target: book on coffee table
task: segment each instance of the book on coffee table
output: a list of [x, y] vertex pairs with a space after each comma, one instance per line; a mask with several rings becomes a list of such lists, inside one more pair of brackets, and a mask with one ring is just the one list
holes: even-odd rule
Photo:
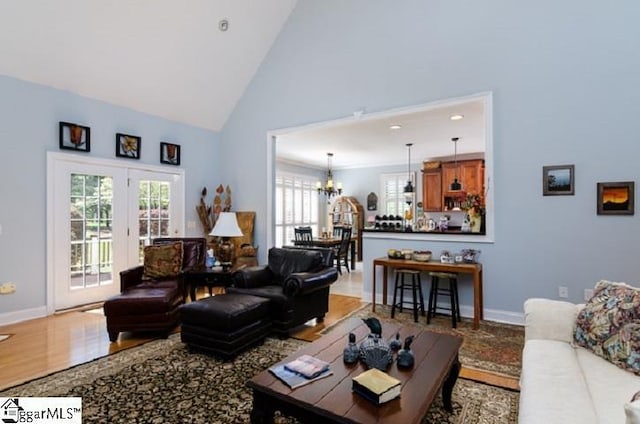
[[312, 382], [326, 377], [334, 373], [329, 369], [328, 369], [312, 378], [307, 378], [296, 372], [291, 371], [283, 364], [275, 365], [267, 369], [275, 376], [290, 387], [292, 389], [308, 384]]
[[287, 370], [297, 373], [308, 379], [314, 378], [323, 373], [329, 369], [329, 363], [309, 355], [303, 355], [298, 358], [284, 365]]
[[373, 368], [364, 372], [353, 378], [352, 383], [352, 390], [373, 403], [379, 405], [396, 398], [400, 396], [401, 388], [401, 382], [397, 379], [377, 369]]

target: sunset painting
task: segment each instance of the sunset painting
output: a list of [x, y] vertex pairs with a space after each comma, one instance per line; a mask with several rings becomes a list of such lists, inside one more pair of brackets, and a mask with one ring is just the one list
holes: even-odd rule
[[632, 215], [634, 212], [634, 182], [621, 182], [619, 183], [598, 183], [598, 214], [628, 214]]

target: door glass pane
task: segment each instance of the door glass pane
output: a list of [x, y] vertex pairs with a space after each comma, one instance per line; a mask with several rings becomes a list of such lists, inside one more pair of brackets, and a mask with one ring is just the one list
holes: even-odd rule
[[71, 178], [70, 203], [70, 285], [71, 289], [78, 289], [101, 286], [112, 283], [112, 268], [113, 264], [112, 245], [112, 217], [113, 177], [79, 174], [72, 174]]
[[163, 237], [168, 237], [170, 234], [170, 183], [163, 181], [140, 180], [138, 189], [139, 225], [138, 243], [139, 253], [139, 264], [143, 263], [144, 246], [149, 245], [154, 238]]

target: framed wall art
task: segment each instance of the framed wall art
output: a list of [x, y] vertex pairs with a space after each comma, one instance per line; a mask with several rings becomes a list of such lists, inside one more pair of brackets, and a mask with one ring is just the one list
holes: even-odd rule
[[558, 165], [556, 166], [543, 166], [543, 196], [558, 195], [574, 195], [574, 165]]
[[180, 165], [180, 145], [164, 142], [160, 142], [160, 162], [164, 164]]
[[60, 149], [65, 149], [84, 152], [90, 152], [90, 129], [89, 127], [67, 122], [59, 122], [59, 145]]
[[140, 159], [141, 137], [119, 133], [117, 133], [115, 143], [115, 152], [117, 157], [122, 157], [134, 159]]
[[597, 183], [597, 215], [634, 215], [634, 181], [629, 182], [603, 182]]

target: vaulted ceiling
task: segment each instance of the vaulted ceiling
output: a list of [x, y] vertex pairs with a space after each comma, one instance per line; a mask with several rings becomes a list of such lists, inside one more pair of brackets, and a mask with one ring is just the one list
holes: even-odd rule
[[[176, 121], [216, 131], [221, 129], [276, 38], [297, 0], [272, 0], [266, 1], [244, 0], [54, 0], [2, 0], [0, 4], [0, 74], [69, 91], [73, 93]], [[222, 20], [228, 21], [228, 29], [222, 32], [219, 27]]]

